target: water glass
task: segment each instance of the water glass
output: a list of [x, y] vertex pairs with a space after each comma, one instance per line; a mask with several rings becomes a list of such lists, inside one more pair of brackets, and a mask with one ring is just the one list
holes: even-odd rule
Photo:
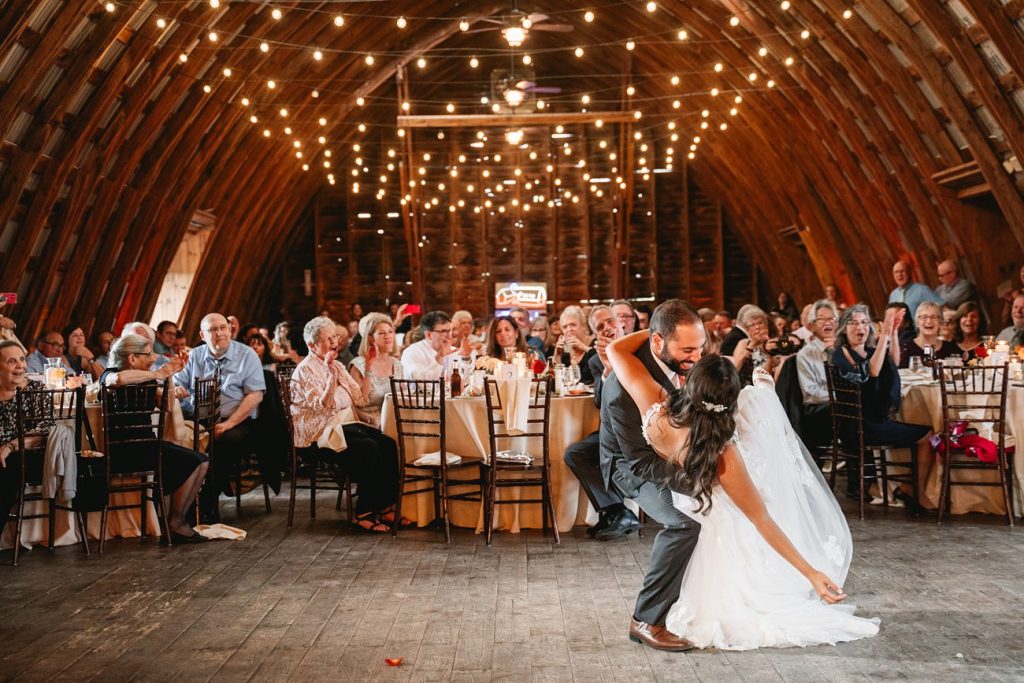
[[919, 356], [910, 356], [908, 364], [908, 369], [913, 372], [917, 372], [921, 370], [922, 366], [922, 358]]

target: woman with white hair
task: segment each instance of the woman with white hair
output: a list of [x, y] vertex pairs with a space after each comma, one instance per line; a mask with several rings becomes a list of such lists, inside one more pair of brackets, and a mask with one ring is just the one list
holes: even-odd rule
[[559, 322], [562, 332], [555, 344], [555, 356], [556, 361], [560, 360], [563, 365], [576, 365], [580, 367], [581, 380], [583, 384], [592, 385], [594, 380], [588, 364], [589, 356], [596, 353], [592, 348], [587, 332], [588, 328], [587, 319], [582, 308], [571, 304], [563, 310], [559, 318]]
[[[398, 456], [396, 442], [383, 434], [380, 430], [362, 423], [357, 418], [356, 409], [365, 409], [369, 402], [361, 386], [336, 359], [339, 353], [339, 340], [335, 323], [329, 318], [321, 316], [308, 321], [302, 334], [311, 353], [296, 366], [290, 382], [291, 405], [290, 410], [293, 419], [294, 443], [302, 459], [325, 462], [341, 480], [346, 474], [357, 482], [359, 491], [353, 523], [360, 529], [373, 532], [389, 532], [387, 523], [394, 520], [393, 504], [396, 498], [398, 475]], [[340, 423], [346, 447], [340, 451], [318, 445], [318, 439], [327, 431]]]
[[360, 333], [361, 339], [358, 356], [349, 363], [349, 371], [367, 398], [367, 403], [357, 410], [364, 421], [375, 427], [380, 427], [382, 405], [386, 396], [390, 391], [390, 378], [402, 378], [402, 366], [400, 361], [395, 355], [395, 346], [396, 334], [391, 318], [384, 313], [370, 313], [360, 321]]
[[744, 386], [751, 386], [753, 370], [759, 367], [763, 368], [768, 372], [772, 372], [772, 357], [767, 352], [774, 347], [774, 342], [769, 337], [768, 315], [759, 307], [748, 303], [739, 309], [734, 327], [723, 341], [719, 353], [730, 358], [737, 368]]
[[942, 308], [937, 302], [926, 301], [919, 304], [915, 312], [915, 321], [918, 334], [913, 338], [907, 340], [901, 345], [898, 364], [901, 369], [909, 366], [910, 358], [915, 356], [925, 357], [925, 347], [931, 347], [933, 358], [937, 360], [949, 357], [957, 357], [961, 355], [961, 350], [954, 342], [945, 340], [940, 337], [942, 318]]

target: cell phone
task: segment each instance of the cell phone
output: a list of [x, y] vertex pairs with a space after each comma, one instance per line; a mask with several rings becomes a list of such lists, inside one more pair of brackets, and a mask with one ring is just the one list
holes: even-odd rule
[[12, 304], [12, 305], [17, 303], [17, 293], [12, 292], [8, 293], [0, 293], [0, 305], [8, 304]]
[[421, 305], [417, 304], [408, 304], [405, 309], [405, 313], [410, 315], [415, 314], [420, 314], [422, 309]]

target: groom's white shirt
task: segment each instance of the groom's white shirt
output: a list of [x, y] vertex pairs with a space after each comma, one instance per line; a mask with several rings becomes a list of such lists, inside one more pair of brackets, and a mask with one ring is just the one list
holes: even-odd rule
[[655, 362], [675, 388], [680, 388], [680, 379], [679, 375], [669, 369], [667, 365], [659, 358], [652, 348], [652, 356]]

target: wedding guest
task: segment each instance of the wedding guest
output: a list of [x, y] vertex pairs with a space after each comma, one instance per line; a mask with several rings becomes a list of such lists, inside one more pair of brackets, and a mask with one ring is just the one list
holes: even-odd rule
[[[520, 328], [514, 319], [509, 316], [500, 316], [493, 319], [487, 333], [487, 339], [485, 350], [487, 356], [505, 361], [507, 349], [509, 354], [519, 353], [527, 353], [528, 348]], [[535, 349], [531, 349], [538, 353]]]
[[[208, 469], [208, 459], [206, 455], [167, 441], [161, 444], [162, 456], [161, 484], [164, 492], [170, 499], [168, 518], [172, 543], [189, 543], [206, 541], [204, 537], [195, 532], [186, 517], [196, 499]], [[179, 357], [172, 358], [158, 370], [151, 369], [156, 356], [150, 339], [134, 334], [128, 334], [117, 339], [112, 345], [109, 364], [99, 380], [102, 385], [108, 387], [119, 387], [142, 384], [161, 384], [184, 367], [184, 361]], [[125, 443], [107, 450], [112, 473], [127, 473], [139, 471], [140, 463], [145, 467], [155, 467], [155, 449], [153, 443]], [[137, 427], [130, 438], [153, 438], [154, 432], [149, 415], [112, 417], [120, 427]]]
[[[857, 304], [848, 308], [841, 317], [832, 360], [842, 378], [860, 387], [862, 410], [862, 426], [865, 446], [882, 445], [911, 448], [917, 448], [918, 460], [922, 467], [927, 467], [931, 457], [930, 430], [927, 426], [908, 424], [891, 420], [890, 415], [899, 406], [901, 381], [897, 369], [886, 351], [887, 344], [884, 340], [891, 339], [897, 311], [887, 309], [881, 328], [881, 342], [877, 343], [868, 308], [865, 304]], [[847, 444], [857, 444], [856, 426], [845, 422], [840, 425], [840, 438]], [[847, 496], [855, 501], [869, 494], [865, 491], [860, 491], [857, 477], [849, 475], [847, 483]], [[865, 477], [875, 477], [875, 467], [873, 462], [864, 464]]]
[[769, 325], [769, 330], [772, 337], [784, 337], [789, 335], [789, 321], [787, 317], [777, 313], [773, 313], [769, 315], [770, 320]]
[[297, 364], [302, 359], [292, 347], [290, 341], [290, 330], [289, 323], [282, 321], [275, 325], [273, 337], [271, 345], [271, 354], [277, 362], [289, 360]]
[[1017, 296], [1024, 294], [1024, 265], [1022, 265], [1018, 273], [1018, 284], [1015, 288], [1009, 279], [999, 287], [999, 296], [1003, 301], [1003, 306], [1000, 317], [1001, 324], [1005, 325], [1012, 323], [1012, 305]]
[[546, 357], [550, 357], [553, 352], [555, 340], [551, 334], [547, 316], [540, 315], [531, 323], [530, 337], [539, 339], [541, 343], [540, 345]]
[[638, 307], [635, 309], [637, 320], [637, 330], [644, 330], [649, 329], [650, 311], [645, 307]]
[[836, 338], [838, 319], [838, 313], [833, 302], [827, 299], [822, 299], [812, 305], [811, 328], [814, 334], [798, 352], [796, 358], [798, 380], [804, 403], [804, 410], [801, 425], [801, 436], [808, 447], [825, 447], [832, 441], [832, 422], [829, 408], [830, 402], [824, 364], [830, 360]]
[[[802, 343], [806, 343], [815, 336], [814, 325], [814, 309], [817, 304], [808, 304], [801, 312], [799, 321], [799, 326], [791, 331]], [[833, 309], [837, 311], [834, 302]]]
[[889, 303], [901, 302], [907, 305], [911, 319], [915, 319], [917, 306], [926, 300], [941, 304], [942, 300], [931, 288], [919, 282], [914, 281], [912, 264], [907, 260], [901, 258], [893, 265], [892, 274], [896, 286], [891, 292], [888, 299]]
[[957, 317], [956, 308], [952, 307], [947, 304], [943, 304], [941, 308], [941, 316], [939, 334], [940, 339], [947, 341], [954, 342], [957, 328]]
[[[521, 336], [525, 341], [526, 345], [532, 349], [541, 353], [544, 353], [544, 347], [540, 340], [536, 340], [530, 335], [531, 325], [530, 317], [527, 310], [519, 306], [516, 306], [509, 309], [508, 317], [512, 319], [517, 325], [520, 331]], [[490, 339], [488, 336], [488, 344], [491, 344]]]
[[48, 359], [58, 359], [68, 373], [76, 372], [64, 355], [65, 344], [64, 337], [60, 331], [51, 330], [44, 333], [37, 341], [37, 348], [27, 358], [27, 365], [29, 374], [44, 374]]
[[[316, 317], [304, 326], [303, 337], [311, 353], [296, 367], [291, 379], [291, 412], [293, 419], [294, 444], [303, 460], [327, 463], [335, 472], [340, 483], [347, 474], [358, 483], [355, 525], [365, 531], [382, 533], [391, 530], [385, 521], [394, 519], [393, 506], [396, 500], [398, 480], [398, 453], [395, 441], [378, 430], [358, 421], [355, 410], [368, 404], [359, 384], [336, 359], [339, 348], [335, 323], [327, 317]], [[336, 421], [341, 422], [347, 448], [341, 452], [318, 446], [317, 441], [327, 427]]]
[[965, 361], [969, 361], [977, 357], [977, 348], [982, 345], [981, 337], [984, 332], [980, 309], [976, 302], [968, 301], [961, 305], [956, 311], [956, 334], [955, 341]]
[[389, 310], [395, 328], [396, 334], [404, 334], [409, 332], [412, 328], [412, 318], [407, 312], [408, 304], [404, 304], [390, 303]]
[[473, 330], [473, 320], [472, 315], [469, 311], [463, 310], [458, 310], [452, 316], [452, 347], [459, 348], [465, 344], [467, 349], [471, 351], [473, 348], [471, 337]]
[[712, 321], [712, 329], [720, 347], [725, 339], [731, 332], [733, 328], [732, 316], [728, 311], [720, 310], [715, 315]]
[[918, 333], [914, 338], [905, 342], [900, 350], [900, 359], [898, 367], [905, 368], [909, 366], [910, 357], [925, 357], [925, 347], [931, 346], [934, 359], [938, 360], [949, 357], [957, 357], [961, 355], [961, 351], [954, 343], [940, 339], [939, 334], [941, 315], [941, 305], [931, 301], [924, 301], [917, 307], [916, 322]]
[[358, 384], [367, 401], [365, 405], [356, 409], [361, 419], [372, 426], [380, 428], [382, 407], [386, 396], [390, 391], [390, 378], [402, 379], [402, 364], [396, 356], [396, 335], [391, 318], [383, 313], [372, 313], [363, 317], [360, 323], [363, 333], [358, 355], [349, 365], [349, 372]]
[[110, 349], [115, 338], [114, 334], [108, 330], [104, 330], [96, 334], [94, 345], [98, 352], [96, 355], [96, 362], [105, 369], [107, 367]]
[[[564, 462], [573, 472], [592, 505], [599, 515], [599, 520], [596, 525], [587, 529], [587, 534], [599, 540], [606, 541], [624, 537], [640, 528], [640, 522], [636, 515], [625, 507], [623, 496], [615, 487], [608, 485], [602, 474], [600, 459], [600, 430], [596, 430], [583, 439], [568, 446], [564, 452]], [[603, 381], [611, 371], [606, 352], [608, 343], [624, 335], [622, 323], [608, 306], [598, 305], [593, 308], [588, 322], [595, 337], [595, 353], [588, 362], [594, 381], [594, 404], [600, 409]]]
[[263, 369], [272, 372], [276, 372], [276, 363], [271, 355], [269, 351], [269, 341], [265, 339], [261, 333], [257, 330], [255, 334], [251, 334], [244, 340], [246, 345], [256, 353]]
[[189, 353], [191, 349], [189, 348], [186, 334], [180, 330], [176, 334], [174, 344], [172, 348], [172, 355], [183, 357]]
[[226, 319], [230, 327], [231, 339], [237, 339], [241, 327], [239, 319], [233, 315], [228, 315]]
[[159, 355], [171, 355], [178, 329], [176, 324], [172, 321], [164, 320], [159, 323], [156, 329], [156, 339], [154, 343], [154, 352]]
[[174, 375], [174, 381], [187, 397], [182, 402], [183, 413], [190, 418], [193, 412], [191, 397], [195, 380], [219, 376], [221, 419], [214, 427], [213, 475], [201, 491], [202, 522], [211, 523], [219, 522], [218, 495], [221, 491], [230, 496], [232, 492], [232, 474], [243, 457], [252, 453], [263, 454], [260, 431], [257, 427], [256, 416], [266, 388], [263, 370], [259, 358], [252, 349], [233, 339], [230, 325], [223, 315], [209, 312], [200, 323], [200, 335], [204, 344], [192, 350], [183, 368]]
[[703, 352], [705, 354], [716, 354], [720, 352], [721, 342], [715, 333], [713, 320], [716, 314], [714, 310], [709, 308], [700, 308], [697, 312], [702, 322], [705, 332], [705, 346]]
[[[156, 340], [155, 330], [147, 324], [140, 321], [133, 321], [127, 323], [122, 327], [121, 336], [129, 334], [137, 334], [144, 337], [149, 340], [151, 344], [155, 346]], [[152, 368], [156, 369], [162, 366], [169, 361], [167, 356], [157, 355]]]
[[489, 324], [488, 318], [475, 318], [473, 321], [473, 330], [470, 338], [474, 345], [478, 345], [482, 346], [486, 339], [486, 330]]
[[595, 353], [586, 334], [587, 324], [582, 309], [578, 306], [568, 306], [562, 312], [559, 321], [562, 334], [555, 343], [555, 358], [560, 360], [563, 365], [578, 365], [581, 376], [581, 384], [592, 385], [594, 381], [588, 363], [588, 354]]
[[554, 318], [549, 320], [549, 327], [551, 335], [552, 342], [557, 342], [557, 340], [562, 334], [561, 324], [559, 318]]
[[769, 353], [777, 344], [776, 340], [769, 338], [768, 316], [760, 307], [748, 303], [739, 310], [734, 327], [723, 341], [719, 353], [730, 358], [738, 369], [741, 380], [746, 387], [752, 384], [753, 369], [760, 367], [771, 373], [774, 368], [773, 357]]
[[978, 301], [978, 295], [974, 283], [960, 277], [958, 266], [954, 260], [945, 260], [937, 265], [937, 273], [940, 284], [934, 291], [941, 298], [942, 302], [952, 307], [954, 310], [962, 304], [968, 301]]
[[450, 344], [452, 327], [450, 317], [442, 311], [432, 311], [422, 317], [419, 328], [424, 338], [406, 347], [401, 357], [404, 374], [407, 379], [422, 380], [437, 380], [444, 377], [447, 363], [452, 354]]
[[[408, 348], [420, 341], [424, 340], [424, 334], [420, 325], [417, 325], [404, 335], [401, 346], [402, 354]], [[396, 333], [396, 345], [397, 343], [397, 331]]]
[[996, 341], [1008, 341], [1014, 348], [1024, 343], [1024, 292], [1015, 297], [1012, 304], [1011, 313], [1011, 324], [1002, 330], [998, 335]]
[[798, 318], [800, 310], [793, 301], [791, 295], [784, 291], [779, 293], [776, 301], [776, 305], [772, 308], [771, 313], [776, 313], [786, 319], [791, 320]]
[[626, 300], [620, 299], [613, 302], [610, 307], [613, 314], [618, 324], [622, 326], [623, 331], [623, 335], [630, 334], [636, 331], [638, 323], [637, 313], [632, 305]]
[[846, 306], [840, 300], [839, 291], [837, 285], [833, 283], [825, 285], [824, 292], [824, 298], [832, 302], [836, 309], [841, 313], [845, 310]]
[[336, 331], [338, 338], [338, 350], [337, 360], [341, 363], [343, 367], [348, 368], [349, 364], [354, 360], [359, 347], [356, 348], [356, 352], [351, 351], [351, 337], [349, 333], [347, 325], [343, 325], [339, 323]]
[[94, 379], [98, 379], [103, 370], [102, 366], [97, 362], [93, 353], [86, 344], [86, 336], [82, 328], [77, 325], [70, 325], [64, 328], [62, 334], [67, 341], [67, 349], [65, 355], [66, 362], [74, 369], [76, 374], [86, 373]]
[[241, 326], [235, 340], [247, 345], [249, 340], [253, 335], [260, 335], [259, 326], [253, 323], [248, 323]]

